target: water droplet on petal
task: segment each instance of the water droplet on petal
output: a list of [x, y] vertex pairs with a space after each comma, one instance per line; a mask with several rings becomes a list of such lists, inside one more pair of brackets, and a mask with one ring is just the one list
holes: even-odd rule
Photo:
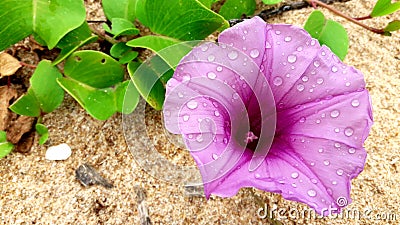
[[351, 105], [354, 107], [358, 107], [360, 104], [359, 100], [355, 99], [353, 101], [352, 99]]
[[354, 148], [349, 148], [348, 151], [350, 154], [354, 154], [356, 151], [356, 149]]
[[303, 46], [302, 48], [301, 46], [297, 48], [297, 51], [300, 52], [303, 50]]
[[192, 100], [190, 101], [186, 104], [189, 109], [196, 109], [198, 107], [198, 103], [196, 101]]
[[288, 36], [283, 39], [287, 42], [289, 42], [293, 39], [289, 36]]
[[307, 194], [311, 197], [315, 197], [316, 195], [316, 191], [312, 189], [311, 189], [307, 191]]
[[209, 72], [207, 75], [207, 76], [209, 79], [214, 80], [216, 78], [216, 74], [212, 72]]
[[330, 164], [329, 160], [324, 160], [323, 163], [325, 166], [331, 165]]
[[257, 173], [253, 176], [256, 176], [254, 177], [258, 179], [262, 176], [261, 175]]
[[214, 114], [215, 116], [219, 117], [220, 115], [219, 111], [215, 111]]
[[256, 49], [254, 49], [250, 51], [250, 56], [253, 58], [257, 58], [259, 55], [260, 54], [258, 50]]
[[208, 57], [208, 61], [211, 62], [213, 62], [215, 60], [215, 56], [213, 55], [209, 55]]
[[213, 152], [212, 157], [215, 161], [218, 157], [218, 155], [214, 153]]
[[320, 66], [320, 62], [318, 61], [314, 61], [313, 64], [315, 67], [319, 67]]
[[273, 84], [276, 86], [280, 86], [281, 84], [282, 86], [283, 80], [282, 78], [278, 76], [279, 77], [275, 77], [273, 81]]
[[184, 115], [183, 117], [183, 121], [185, 121], [185, 122], [189, 120], [189, 115]]
[[321, 122], [320, 118], [319, 120], [318, 118], [316, 121], [317, 124], [320, 124]]
[[267, 41], [265, 44], [265, 48], [268, 49], [270, 49], [272, 47], [270, 43]]
[[341, 144], [337, 142], [333, 145], [337, 148], [340, 148], [341, 146]]
[[306, 76], [303, 76], [302, 79], [303, 82], [306, 82], [310, 79]]
[[337, 184], [337, 181], [332, 181], [332, 184], [335, 185]]
[[346, 82], [345, 85], [347, 87], [348, 87], [352, 84], [350, 82]]
[[219, 66], [215, 69], [219, 72], [220, 72], [224, 69], [220, 66]]
[[192, 77], [188, 74], [186, 74], [182, 77], [183, 79], [183, 81], [189, 81], [191, 78]]
[[313, 46], [317, 43], [316, 42], [314, 39], [310, 41], [312, 42], [311, 43], [310, 42], [311, 46]]
[[298, 58], [294, 55], [289, 55], [287, 58], [288, 62], [291, 63], [295, 63], [297, 59]]
[[348, 137], [349, 137], [353, 135], [354, 131], [352, 128], [348, 127], [346, 129], [345, 127], [344, 134]]
[[294, 183], [292, 183], [292, 187], [296, 188], [298, 186]]
[[238, 52], [236, 51], [230, 51], [232, 52], [228, 53], [228, 58], [232, 60], [233, 60], [237, 59], [238, 55]]
[[238, 93], [235, 93], [232, 95], [233, 99], [238, 99], [240, 97]]
[[340, 130], [339, 128], [335, 128], [334, 130], [337, 134], [338, 132], [339, 134]]
[[326, 54], [325, 51], [322, 51], [321, 54], [323, 56], [327, 55]]
[[322, 153], [323, 151], [323, 149], [321, 148], [317, 150], [319, 151], [317, 152]]
[[305, 88], [303, 84], [298, 84], [297, 86], [297, 90], [301, 92], [301, 90], [302, 92]]
[[339, 169], [336, 171], [337, 175], [342, 176], [344, 172], [342, 169]]
[[196, 137], [196, 141], [200, 143], [201, 142], [203, 141], [203, 138], [201, 134]]
[[333, 110], [333, 112], [332, 110], [330, 114], [332, 118], [337, 118], [340, 114], [341, 113], [337, 110]]
[[183, 98], [184, 96], [181, 92], [177, 92], [179, 93], [177, 94], [179, 98]]
[[338, 69], [336, 66], [332, 66], [331, 71], [335, 73], [339, 70]]
[[228, 142], [227, 138], [223, 138], [223, 143], [227, 144]]
[[300, 123], [304, 123], [306, 120], [306, 118], [305, 117], [301, 117], [299, 121]]
[[207, 45], [203, 45], [201, 48], [202, 51], [204, 52], [208, 50], [208, 46]]
[[317, 184], [319, 182], [315, 179], [311, 179], [311, 181], [313, 184]]
[[277, 30], [274, 32], [278, 35], [282, 34], [281, 33], [281, 31]]
[[291, 176], [294, 180], [295, 179], [299, 177], [299, 174], [296, 172], [295, 172], [291, 174]]

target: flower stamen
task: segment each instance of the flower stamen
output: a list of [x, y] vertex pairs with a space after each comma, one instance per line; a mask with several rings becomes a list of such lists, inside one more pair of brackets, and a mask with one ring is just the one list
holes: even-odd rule
[[252, 131], [249, 131], [247, 134], [247, 136], [245, 140], [243, 141], [247, 144], [250, 143], [259, 138], [255, 135], [254, 134]]

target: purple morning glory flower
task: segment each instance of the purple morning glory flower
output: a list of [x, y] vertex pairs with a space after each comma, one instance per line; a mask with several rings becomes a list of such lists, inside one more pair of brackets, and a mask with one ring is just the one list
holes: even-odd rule
[[363, 76], [359, 71], [342, 63], [326, 46], [322, 46], [304, 30], [290, 25], [277, 25], [267, 24], [256, 16], [222, 32], [218, 39], [219, 43], [204, 43], [194, 49], [183, 58], [167, 85], [167, 94], [163, 112], [166, 126], [170, 132], [182, 134], [187, 147], [196, 161], [202, 175], [205, 193], [207, 198], [212, 194], [224, 197], [234, 196], [241, 187], [253, 187], [266, 191], [280, 193], [284, 198], [306, 203], [321, 214], [327, 215], [329, 207], [340, 209], [350, 202], [350, 190], [351, 180], [363, 170], [366, 154], [363, 145], [372, 124], [372, 114], [370, 101]]

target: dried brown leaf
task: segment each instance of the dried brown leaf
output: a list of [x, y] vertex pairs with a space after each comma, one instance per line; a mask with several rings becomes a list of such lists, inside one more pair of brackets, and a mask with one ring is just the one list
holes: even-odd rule
[[0, 89], [0, 130], [5, 130], [8, 126], [9, 122], [10, 124], [11, 116], [10, 117], [11, 112], [8, 109], [10, 101], [10, 100], [14, 99], [18, 97], [17, 91], [14, 88], [5, 86], [1, 86]]
[[14, 74], [21, 66], [19, 61], [8, 53], [0, 53], [0, 78], [6, 76], [10, 76]]
[[33, 124], [34, 126], [35, 118], [33, 117], [23, 116], [19, 116], [17, 120], [11, 122], [11, 123], [7, 130], [7, 140], [12, 143], [16, 144], [20, 141], [22, 136], [26, 133], [32, 130]]

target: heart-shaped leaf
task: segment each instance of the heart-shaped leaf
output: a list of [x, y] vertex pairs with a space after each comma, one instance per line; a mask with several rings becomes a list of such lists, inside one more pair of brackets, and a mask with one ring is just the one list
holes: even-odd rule
[[229, 27], [229, 23], [221, 16], [215, 13], [196, 0], [167, 0], [169, 1], [161, 0], [137, 0], [136, 15], [140, 22], [149, 27], [153, 32], [175, 38], [181, 40], [202, 40], [209, 35], [221, 27], [225, 28]]
[[114, 102], [114, 96], [112, 88], [97, 89], [89, 86], [85, 84], [70, 78], [59, 78], [58, 82], [64, 89], [66, 91], [93, 117], [100, 120], [106, 120], [116, 112], [116, 108]]
[[124, 70], [122, 66], [115, 60], [111, 57], [101, 52], [97, 51], [87, 50], [74, 52], [70, 57], [68, 57], [65, 63], [64, 70], [64, 74], [69, 77], [79, 82], [95, 88], [106, 88], [116, 84], [122, 81], [124, 76]]
[[254, 12], [256, 8], [256, 4], [255, 0], [227, 0], [221, 8], [219, 12], [219, 14], [223, 16], [226, 20], [242, 18], [241, 17], [243, 14], [248, 15], [253, 15]]
[[109, 28], [107, 24], [103, 23], [103, 28], [105, 31], [114, 35], [114, 38], [117, 38], [118, 36], [127, 35], [135, 35], [139, 34], [140, 31], [136, 28], [132, 22], [123, 18], [113, 18], [112, 21], [112, 26], [111, 24], [112, 29]]
[[97, 40], [97, 36], [93, 36], [87, 22], [84, 22], [81, 26], [68, 33], [67, 35], [63, 37], [57, 45], [57, 47], [61, 49], [61, 53], [58, 56], [53, 62], [53, 65], [56, 65], [65, 59], [75, 51], [82, 46], [93, 42]]
[[64, 92], [62, 88], [58, 85], [56, 79], [62, 77], [62, 75], [56, 67], [52, 66], [51, 62], [47, 60], [42, 60], [38, 65], [35, 71], [30, 80], [31, 85], [30, 89], [32, 89], [34, 93], [42, 111], [47, 113], [51, 112], [57, 108], [62, 102], [64, 98]]
[[32, 89], [28, 89], [27, 93], [22, 96], [13, 103], [9, 108], [14, 112], [20, 115], [22, 115], [34, 117], [38, 117], [40, 114], [40, 104], [36, 98], [36, 97]]
[[0, 39], [0, 51], [15, 43], [33, 33], [35, 33], [46, 42], [49, 49], [51, 49], [68, 33], [79, 26], [85, 21], [86, 13], [84, 5], [82, 0], [37, 0], [31, 1], [9, 0], [2, 0], [0, 4], [1, 13], [0, 14]]
[[316, 10], [311, 13], [304, 27], [305, 30], [310, 33], [311, 37], [318, 39], [319, 43], [328, 46], [342, 61], [347, 54], [348, 50], [349, 42], [348, 36], [346, 31], [342, 25], [332, 20], [327, 20], [321, 11]]
[[135, 16], [136, 0], [118, 0], [117, 5], [115, 0], [101, 0], [104, 12], [107, 18], [110, 22], [113, 18], [123, 18], [129, 21], [133, 21], [135, 20]]
[[391, 0], [378, 0], [373, 9], [373, 10], [370, 15], [371, 17], [375, 17], [384, 16], [395, 12], [400, 9], [400, 2], [397, 2], [391, 3]]
[[52, 66], [51, 62], [47, 60], [42, 60], [38, 65], [35, 71], [30, 80], [31, 86], [28, 90], [26, 94], [21, 97], [15, 102], [9, 108], [16, 113], [22, 115], [37, 117], [43, 112], [49, 113], [56, 109], [62, 102], [64, 97], [64, 92], [62, 88], [57, 84], [56, 79], [62, 77], [62, 74], [58, 70], [58, 69]]
[[9, 154], [12, 150], [14, 147], [14, 145], [8, 142], [7, 141], [6, 136], [6, 132], [4, 131], [0, 131], [0, 158], [2, 158]]

